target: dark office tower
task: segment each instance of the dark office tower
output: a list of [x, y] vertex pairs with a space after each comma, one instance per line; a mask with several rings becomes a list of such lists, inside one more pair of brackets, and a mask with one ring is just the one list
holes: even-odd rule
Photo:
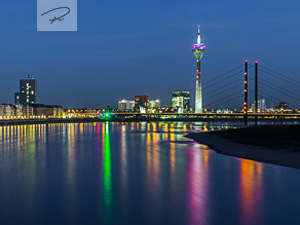
[[15, 101], [15, 105], [19, 105], [20, 103], [20, 93], [19, 92], [15, 92], [15, 97], [14, 95]]
[[37, 82], [32, 76], [28, 75], [28, 77], [20, 80], [20, 91], [15, 93], [15, 104], [19, 104], [23, 105], [30, 104], [37, 104]]
[[190, 92], [188, 91], [173, 91], [172, 94], [172, 107], [175, 108], [180, 108], [185, 111], [189, 111], [190, 109]]
[[148, 100], [149, 99], [147, 95], [138, 95], [136, 96], [135, 97], [135, 109], [136, 111], [140, 110], [140, 107], [145, 108], [145, 109], [148, 108], [149, 105]]

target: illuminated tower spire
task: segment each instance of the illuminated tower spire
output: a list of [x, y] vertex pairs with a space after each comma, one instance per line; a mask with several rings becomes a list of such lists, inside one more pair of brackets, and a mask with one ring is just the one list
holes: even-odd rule
[[202, 113], [202, 92], [201, 73], [201, 62], [200, 64], [201, 59], [203, 56], [204, 55], [206, 46], [202, 43], [201, 44], [200, 30], [200, 26], [198, 26], [198, 30], [197, 43], [193, 45], [193, 47], [192, 51], [194, 54], [197, 60], [197, 64], [196, 81], [195, 103], [195, 113]]
[[197, 44], [201, 44], [200, 30], [200, 26], [198, 26], [198, 31]]

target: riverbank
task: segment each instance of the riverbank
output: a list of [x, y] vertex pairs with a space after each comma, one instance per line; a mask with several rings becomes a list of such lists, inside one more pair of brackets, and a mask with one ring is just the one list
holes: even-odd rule
[[191, 138], [200, 143], [207, 145], [212, 149], [222, 154], [237, 157], [263, 162], [271, 163], [300, 169], [300, 125], [269, 125], [267, 126], [261, 126], [227, 130], [202, 133], [189, 133], [186, 137]]
[[[86, 117], [84, 118], [64, 118], [66, 119], [59, 118], [55, 119], [51, 118], [41, 119], [42, 118], [28, 119], [0, 119], [0, 126], [11, 125], [39, 124], [56, 123], [73, 123], [98, 122], [108, 121], [112, 122], [208, 122], [234, 122], [243, 123], [245, 118], [188, 118], [182, 117], [184, 118], [172, 118], [138, 117], [131, 117], [127, 118], [123, 117], [115, 117], [103, 119], [104, 118], [94, 118]], [[260, 122], [265, 122], [277, 124], [287, 123], [291, 123], [299, 121], [300, 117], [298, 118], [279, 119], [269, 118], [264, 118], [260, 119]], [[254, 119], [249, 118], [248, 122], [254, 123]]]
[[84, 123], [97, 122], [101, 122], [105, 121], [98, 118], [74, 118], [68, 119], [70, 118], [66, 118], [64, 119], [24, 119], [6, 120], [0, 120], [0, 126], [17, 125], [22, 125], [39, 124], [58, 123]]

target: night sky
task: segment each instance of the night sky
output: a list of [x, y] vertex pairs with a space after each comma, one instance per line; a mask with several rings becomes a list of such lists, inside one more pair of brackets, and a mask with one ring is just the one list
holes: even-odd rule
[[[0, 56], [1, 60], [0, 75], [1, 79], [0, 102], [14, 102], [14, 92], [18, 91], [19, 79], [31, 73], [38, 81], [38, 103], [57, 104], [67, 107], [117, 107], [117, 101], [124, 98], [133, 99], [135, 94], [147, 94], [152, 99], [159, 99], [164, 102], [170, 99], [172, 90], [191, 90], [195, 85], [195, 77], [196, 61], [191, 51], [192, 46], [196, 40], [197, 24], [201, 26], [202, 41], [208, 46], [202, 61], [203, 84], [204, 83], [242, 64], [246, 58], [252, 65], [256, 59], [264, 66], [299, 81], [300, 19], [300, 2], [296, 0], [281, 1], [277, 0], [264, 0], [240, 1], [236, 0], [218, 1], [173, 1], [154, 0], [150, 1], [118, 1], [78, 0], [78, 32], [36, 32], [36, 1], [13, 0], [0, 2]], [[300, 107], [300, 100], [276, 92], [277, 88], [263, 90], [269, 94], [269, 100], [273, 96], [280, 100], [289, 102], [296, 107]], [[265, 79], [272, 79], [272, 82], [298, 95], [299, 88], [262, 73]], [[207, 97], [214, 87], [203, 90], [204, 106], [215, 102], [226, 95]], [[242, 102], [242, 95], [232, 101], [218, 105], [222, 107], [232, 107]], [[243, 77], [242, 71], [241, 75], [215, 85], [226, 90], [227, 83]], [[243, 89], [241, 83], [232, 88], [232, 93]], [[249, 75], [253, 77], [252, 68]], [[272, 103], [267, 100], [268, 106]]]

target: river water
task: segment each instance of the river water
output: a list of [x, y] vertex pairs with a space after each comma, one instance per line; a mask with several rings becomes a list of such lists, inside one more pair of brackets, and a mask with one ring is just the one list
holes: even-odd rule
[[221, 155], [211, 150], [207, 146], [198, 144], [182, 136], [188, 132], [226, 129], [233, 126], [220, 123], [210, 124], [177, 122], [137, 123], [105, 123], [95, 123], [53, 124], [6, 126], [0, 127], [0, 225], [20, 224], [55, 225], [61, 224], [134, 225], [171, 225], [240, 224], [244, 225], [261, 224], [300, 224], [300, 170]]

